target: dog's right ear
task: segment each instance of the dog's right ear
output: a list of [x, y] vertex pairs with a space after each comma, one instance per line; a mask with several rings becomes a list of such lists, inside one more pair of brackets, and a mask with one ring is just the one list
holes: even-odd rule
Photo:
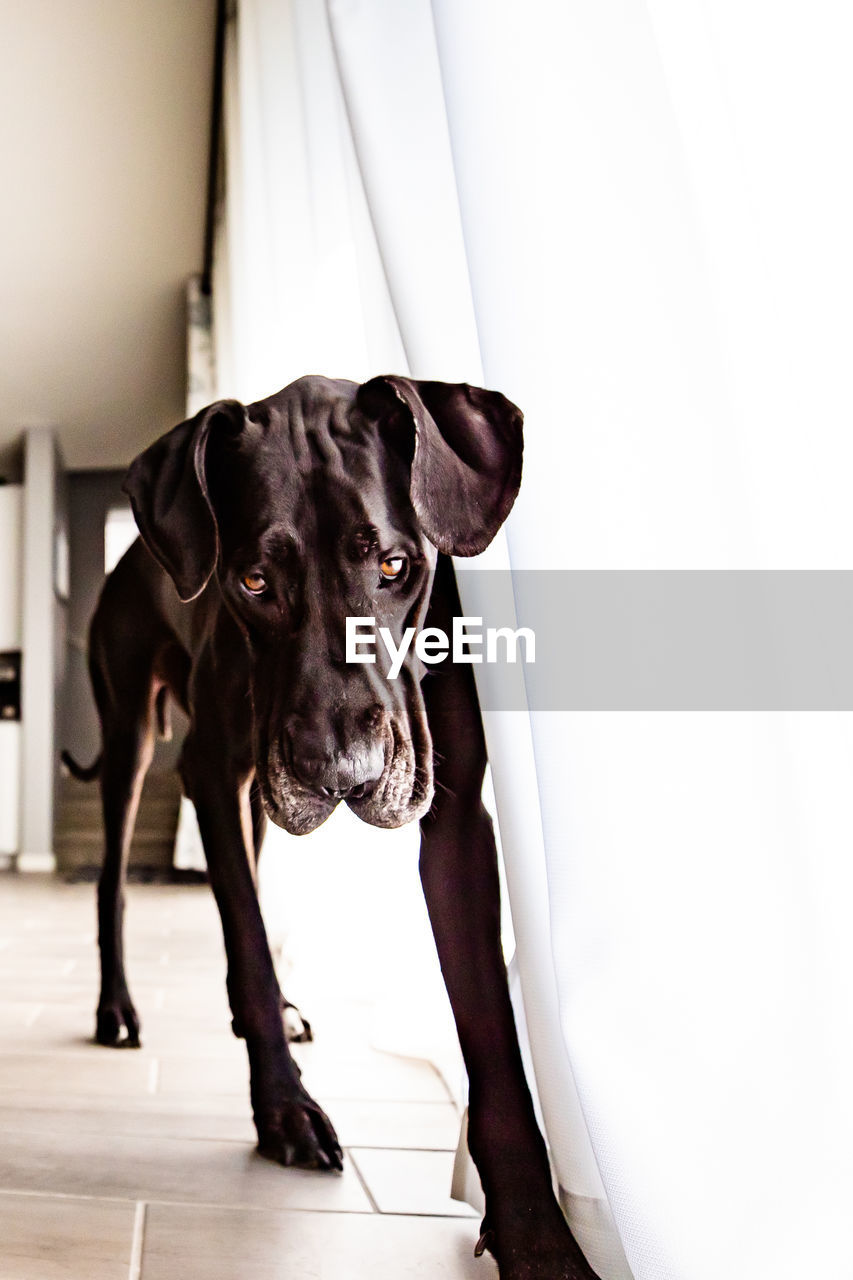
[[137, 525], [147, 547], [172, 578], [182, 601], [188, 601], [196, 597], [206, 586], [215, 568], [219, 550], [218, 530], [206, 479], [205, 459], [208, 442], [213, 433], [233, 438], [241, 434], [246, 418], [245, 407], [237, 401], [224, 400], [211, 405], [158, 439], [132, 462], [122, 487], [129, 497]]

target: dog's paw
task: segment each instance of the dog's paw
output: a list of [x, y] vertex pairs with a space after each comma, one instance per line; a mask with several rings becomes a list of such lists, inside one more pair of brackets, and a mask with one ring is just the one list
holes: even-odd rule
[[504, 1222], [504, 1229], [499, 1232], [493, 1228], [488, 1213], [481, 1225], [481, 1233], [475, 1249], [475, 1257], [489, 1251], [497, 1261], [500, 1280], [600, 1280], [587, 1261], [558, 1210], [556, 1215], [548, 1215], [549, 1220], [532, 1229], [532, 1224], [529, 1219], [520, 1230], [514, 1229], [515, 1224], [509, 1221]]
[[[282, 1021], [286, 1040], [290, 1043], [302, 1043], [314, 1041], [313, 1032], [310, 1024], [298, 1008], [282, 997], [281, 1002]], [[235, 1015], [232, 1019], [232, 1033], [239, 1039], [246, 1038], [240, 1018]]]
[[282, 1001], [282, 1017], [286, 1039], [291, 1043], [303, 1043], [313, 1041], [313, 1032], [310, 1024], [298, 1008], [286, 1000]]
[[95, 1040], [100, 1045], [122, 1048], [137, 1048], [141, 1047], [139, 1018], [129, 996], [120, 999], [100, 1002], [96, 1014], [96, 1023]]
[[342, 1151], [332, 1124], [323, 1111], [306, 1093], [305, 1094], [281, 1104], [272, 1115], [256, 1119], [258, 1134], [258, 1149], [261, 1154], [283, 1165], [328, 1171], [342, 1169]]

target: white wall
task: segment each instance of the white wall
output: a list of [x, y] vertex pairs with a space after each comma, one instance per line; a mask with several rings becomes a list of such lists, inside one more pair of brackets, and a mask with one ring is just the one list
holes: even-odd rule
[[22, 737], [20, 807], [21, 832], [18, 865], [20, 870], [52, 869], [54, 797], [57, 777], [55, 735], [57, 699], [63, 671], [65, 620], [65, 604], [57, 601], [55, 563], [57, 536], [66, 521], [62, 467], [53, 430], [43, 427], [26, 430], [22, 521]]
[[0, 4], [3, 73], [0, 77], [0, 147], [5, 191], [0, 257], [4, 304], [0, 313], [0, 461], [6, 446], [16, 444], [22, 427], [55, 423], [65, 458], [74, 468], [124, 466], [151, 439], [183, 418], [185, 387], [185, 277], [202, 266], [216, 0], [13, 0]]

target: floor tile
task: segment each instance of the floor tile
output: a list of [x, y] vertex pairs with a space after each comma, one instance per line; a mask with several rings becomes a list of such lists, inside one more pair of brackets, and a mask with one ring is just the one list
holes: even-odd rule
[[[38, 1003], [78, 1011], [80, 1015], [80, 1035], [90, 1034], [94, 1029], [94, 1015], [98, 994], [98, 982], [95, 976], [85, 979], [76, 974], [73, 981], [48, 980], [41, 976], [29, 975], [23, 971], [19, 971], [3, 982], [2, 988], [4, 1001], [11, 1003]], [[162, 977], [157, 984], [133, 984], [133, 996], [143, 1009], [156, 1001], [164, 983]]]
[[246, 1044], [234, 1036], [231, 1030], [231, 1015], [224, 1003], [222, 1008], [199, 1013], [180, 1013], [167, 1009], [139, 1010], [142, 1027], [141, 1037], [144, 1050], [156, 1056], [162, 1056], [209, 1059], [211, 1055], [242, 1063], [246, 1061]]
[[89, 1134], [84, 1145], [75, 1133], [5, 1133], [0, 1148], [0, 1190], [196, 1203], [225, 1204], [349, 1212], [369, 1212], [371, 1208], [350, 1160], [341, 1175], [283, 1168], [259, 1156], [249, 1144], [111, 1133], [106, 1123], [100, 1134]]
[[173, 1280], [177, 1274], [188, 1280], [341, 1280], [486, 1280], [494, 1280], [498, 1272], [489, 1258], [475, 1259], [472, 1252], [478, 1235], [477, 1224], [450, 1219], [256, 1212], [188, 1208], [154, 1205], [148, 1209], [141, 1280]]
[[443, 1081], [435, 1069], [423, 1060], [405, 1058], [367, 1049], [360, 1053], [346, 1054], [328, 1050], [319, 1039], [312, 1043], [294, 1046], [294, 1054], [302, 1069], [304, 1082], [309, 1091], [326, 1099], [337, 1098], [424, 1102], [448, 1102], [449, 1096]]
[[[206, 886], [131, 886], [128, 896], [128, 973], [143, 1026], [143, 1049], [115, 1051], [91, 1043], [98, 984], [92, 885], [63, 885], [47, 877], [0, 876], [0, 1277], [4, 1280], [101, 1280], [128, 1276], [136, 1205], [146, 1204], [142, 1280], [245, 1280], [382, 1280], [485, 1279], [496, 1274], [489, 1260], [473, 1260], [478, 1220], [449, 1199], [450, 1172], [459, 1129], [459, 1114], [437, 1070], [421, 1059], [379, 1051], [374, 1042], [379, 1007], [359, 988], [350, 999], [336, 961], [312, 978], [306, 1012], [316, 1040], [293, 1048], [307, 1087], [328, 1111], [345, 1149], [345, 1171], [339, 1176], [283, 1169], [258, 1157], [250, 1109], [246, 1047], [231, 1034], [220, 926]], [[293, 999], [301, 996], [285, 977], [284, 988]]]
[[380, 1212], [387, 1213], [465, 1216], [474, 1216], [472, 1207], [449, 1198], [454, 1158], [451, 1152], [367, 1149], [351, 1149], [350, 1154], [357, 1165], [367, 1187]]
[[64, 1198], [0, 1194], [0, 1272], [5, 1280], [128, 1280], [135, 1211], [135, 1204]]
[[428, 1150], [455, 1151], [460, 1131], [460, 1117], [454, 1105], [448, 1102], [396, 1102], [368, 1100], [333, 1099], [328, 1103], [336, 1130], [342, 1143], [349, 1147], [412, 1148]]
[[[180, 1101], [171, 1105], [155, 1096], [141, 1097], [128, 1106], [128, 1098], [117, 1095], [76, 1096], [66, 1099], [62, 1109], [52, 1104], [53, 1099], [30, 1094], [14, 1093], [0, 1097], [0, 1135], [16, 1132], [25, 1134], [74, 1135], [80, 1143], [106, 1131], [115, 1139], [131, 1136], [172, 1139], [181, 1138], [239, 1143], [250, 1150], [256, 1144], [256, 1136], [247, 1098], [241, 1106], [237, 1099], [195, 1098], [192, 1107]], [[359, 1129], [354, 1133], [359, 1137], [364, 1131]]]
[[43, 1005], [36, 1001], [13, 1001], [3, 998], [0, 1002], [0, 1025], [3, 1029], [3, 1042], [5, 1048], [9, 1034], [17, 1034], [24, 1031], [30, 1027], [41, 1012]]
[[[446, 1102], [450, 1100], [443, 1082], [435, 1070], [425, 1062], [367, 1050], [357, 1054], [337, 1052], [318, 1042], [293, 1046], [293, 1052], [303, 1072], [303, 1083], [313, 1095], [330, 1101], [337, 1098], [425, 1102]], [[199, 1089], [216, 1094], [246, 1094], [248, 1087], [248, 1065], [244, 1054], [229, 1054], [206, 1060], [201, 1070], [196, 1055], [166, 1055], [162, 1057], [158, 1091], [164, 1094], [192, 1093]]]
[[[52, 1095], [15, 1091], [0, 1095], [0, 1134], [15, 1132], [67, 1133], [81, 1136], [102, 1133], [106, 1128], [111, 1135], [209, 1139], [254, 1145], [256, 1138], [247, 1095], [142, 1095], [132, 1098], [116, 1094], [71, 1094], [59, 1101]], [[416, 1103], [334, 1099], [328, 1101], [328, 1110], [342, 1145], [349, 1147], [413, 1148], [426, 1150], [455, 1151], [461, 1119], [451, 1103]]]
[[85, 1053], [86, 1042], [83, 1038], [75, 1051], [51, 1053], [0, 1053], [0, 1101], [5, 1091], [23, 1089], [41, 1091], [67, 1095], [81, 1092], [90, 1093], [101, 1088], [107, 1093], [148, 1093], [150, 1076], [150, 1063], [139, 1054], [129, 1051], [108, 1050], [92, 1044]]
[[[239, 1052], [231, 1052], [230, 1045], [228, 1053], [201, 1059], [195, 1055], [170, 1055], [161, 1057], [157, 1093], [164, 1095], [183, 1095], [200, 1091], [207, 1093], [248, 1097], [249, 1081], [249, 1071], [248, 1058], [244, 1048]], [[235, 1049], [240, 1050], [241, 1046], [235, 1044]]]
[[66, 951], [61, 954], [39, 954], [36, 950], [33, 954], [20, 955], [14, 945], [0, 951], [0, 989], [4, 988], [7, 982], [22, 983], [30, 980], [56, 982], [60, 983], [74, 971], [69, 968], [69, 960], [73, 966], [77, 961], [77, 957], [72, 956]]

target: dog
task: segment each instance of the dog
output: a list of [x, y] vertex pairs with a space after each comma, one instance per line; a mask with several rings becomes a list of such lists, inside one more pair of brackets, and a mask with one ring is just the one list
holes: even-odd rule
[[372, 617], [399, 642], [405, 627], [435, 626], [449, 634], [460, 607], [450, 557], [475, 555], [490, 543], [513, 506], [522, 475], [522, 414], [505, 396], [476, 387], [381, 375], [363, 384], [308, 376], [255, 404], [222, 399], [159, 438], [132, 462], [124, 484], [141, 534], [107, 580], [91, 624], [89, 663], [104, 745], [98, 762], [80, 775], [100, 773], [106, 853], [98, 887], [101, 986], [95, 1036], [102, 1045], [139, 1044], [139, 1022], [125, 976], [122, 935], [124, 871], [142, 783], [171, 696], [190, 719], [179, 767], [186, 793], [195, 804], [212, 886], [222, 920], [234, 1032], [246, 1041], [258, 1150], [282, 1164], [321, 1170], [341, 1169], [342, 1153], [332, 1123], [305, 1089], [288, 1047], [279, 988], [258, 904], [254, 866], [267, 816], [293, 835], [311, 832], [343, 801], [363, 821], [383, 828], [421, 822], [420, 876], [470, 1083], [468, 1142], [484, 1188], [486, 1209], [476, 1253], [492, 1252], [504, 1280], [596, 1280], [554, 1199], [550, 1167], [523, 1072], [501, 947], [499, 886], [494, 831], [480, 798], [487, 753], [470, 665], [448, 663], [429, 671], [410, 647], [398, 679], [389, 679], [378, 648], [375, 663], [346, 662], [346, 617]]

